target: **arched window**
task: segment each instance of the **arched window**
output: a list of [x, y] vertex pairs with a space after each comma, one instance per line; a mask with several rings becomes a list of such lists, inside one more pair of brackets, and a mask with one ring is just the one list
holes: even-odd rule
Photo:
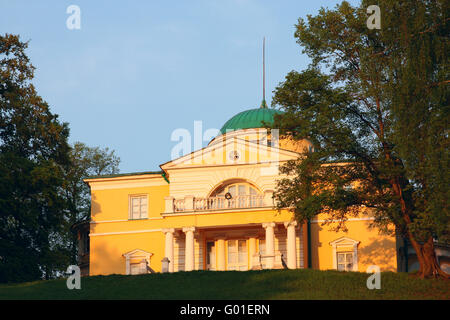
[[213, 192], [212, 196], [225, 196], [226, 193], [230, 193], [232, 197], [234, 197], [240, 195], [256, 195], [259, 193], [256, 188], [249, 184], [244, 182], [240, 182], [242, 183], [234, 183], [223, 186], [218, 188]]
[[209, 207], [217, 209], [228, 208], [238, 208], [261, 207], [263, 206], [263, 196], [256, 187], [247, 182], [243, 181], [230, 181], [227, 183], [225, 183], [215, 189], [211, 194], [209, 198]]

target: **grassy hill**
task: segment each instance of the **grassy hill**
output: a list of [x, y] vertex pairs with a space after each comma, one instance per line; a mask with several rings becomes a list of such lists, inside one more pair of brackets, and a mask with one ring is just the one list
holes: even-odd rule
[[366, 281], [369, 275], [364, 273], [352, 272], [345, 273], [334, 271], [302, 270], [264, 270], [243, 272], [232, 271], [226, 272], [212, 272], [204, 271], [182, 272], [170, 274], [154, 274], [131, 276], [116, 275], [85, 277], [81, 279], [81, 290], [67, 290], [65, 279], [42, 281], [10, 285], [0, 285], [0, 299], [190, 299], [332, 299], [450, 299], [450, 281], [438, 280], [423, 280], [414, 278], [407, 274], [401, 273], [381, 273], [381, 289], [368, 290], [366, 286]]

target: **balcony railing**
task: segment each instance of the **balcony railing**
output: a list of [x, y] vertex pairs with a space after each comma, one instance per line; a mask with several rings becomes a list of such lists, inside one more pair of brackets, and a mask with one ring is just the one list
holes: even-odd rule
[[263, 195], [241, 195], [235, 196], [230, 199], [226, 199], [225, 197], [221, 196], [202, 198], [190, 196], [185, 196], [184, 199], [176, 199], [172, 197], [165, 197], [166, 205], [165, 213], [173, 213], [197, 211], [222, 210], [267, 207], [273, 206], [272, 191], [268, 191]]

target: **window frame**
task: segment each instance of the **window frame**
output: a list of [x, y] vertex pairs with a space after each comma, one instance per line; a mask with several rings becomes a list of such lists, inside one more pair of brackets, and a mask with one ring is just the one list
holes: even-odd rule
[[353, 266], [352, 270], [347, 271], [358, 271], [359, 267], [358, 266], [358, 246], [361, 242], [347, 237], [341, 237], [329, 243], [332, 248], [333, 269], [338, 271], [338, 253], [352, 253], [353, 262]]
[[[354, 269], [354, 261], [355, 263], [354, 256], [354, 252], [352, 251], [339, 251], [341, 252], [336, 252], [336, 260], [337, 264], [336, 267], [338, 271], [353, 271]], [[347, 256], [350, 255], [351, 257], [351, 267], [352, 268], [348, 269], [348, 265]], [[339, 255], [344, 255], [344, 261], [343, 263], [339, 263]], [[344, 265], [344, 269], [342, 270], [339, 269], [339, 265], [343, 265], [342, 264]]]
[[[228, 239], [226, 242], [226, 270], [245, 271], [249, 270], [248, 251], [248, 243], [247, 239]], [[234, 252], [236, 261], [230, 262], [230, 243], [234, 243], [236, 252]], [[239, 243], [244, 243], [244, 250], [240, 251], [239, 248], [240, 248]], [[240, 261], [242, 257], [244, 261]]]
[[[148, 194], [131, 194], [133, 195], [129, 195], [128, 200], [129, 203], [128, 208], [129, 209], [128, 220], [143, 220], [148, 219], [149, 213], [149, 199]], [[141, 199], [140, 200], [145, 197], [146, 201], [146, 216], [144, 217], [143, 218], [141, 208], [142, 206], [140, 201], [139, 203], [139, 218], [133, 218], [133, 199], [137, 198]]]
[[[233, 197], [237, 196], [256, 195], [261, 195], [260, 191], [257, 187], [250, 183], [246, 181], [236, 181], [238, 182], [233, 182], [225, 185], [221, 187], [217, 188], [211, 193], [209, 197], [223, 197], [227, 192], [231, 193], [229, 189], [230, 187], [234, 187], [235, 189]], [[245, 193], [240, 193], [239, 191], [240, 187], [245, 187]], [[251, 190], [255, 190], [253, 194]]]
[[[149, 268], [151, 271], [151, 258], [153, 255], [153, 253], [147, 252], [143, 250], [139, 249], [136, 249], [131, 251], [124, 254], [122, 255], [125, 259], [125, 269], [127, 275], [131, 275], [131, 266], [137, 264], [145, 264], [145, 272], [142, 274], [149, 273]], [[136, 259], [140, 259], [138, 263], [134, 262], [131, 261]], [[139, 269], [142, 271], [143, 268]]]
[[[148, 274], [147, 268], [147, 264], [148, 264], [145, 259], [143, 259], [139, 262], [130, 263], [129, 270], [130, 273], [128, 274], [132, 275]], [[138, 271], [136, 272], [134, 272], [136, 266]]]

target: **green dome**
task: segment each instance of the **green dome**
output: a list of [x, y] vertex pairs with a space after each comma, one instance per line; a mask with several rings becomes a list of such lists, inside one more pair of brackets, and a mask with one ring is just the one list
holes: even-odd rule
[[227, 121], [220, 130], [221, 134], [224, 134], [231, 131], [242, 129], [257, 128], [263, 128], [263, 121], [269, 124], [273, 123], [275, 114], [280, 114], [281, 112], [277, 110], [273, 109], [263, 108], [257, 108], [244, 111], [237, 114]]

